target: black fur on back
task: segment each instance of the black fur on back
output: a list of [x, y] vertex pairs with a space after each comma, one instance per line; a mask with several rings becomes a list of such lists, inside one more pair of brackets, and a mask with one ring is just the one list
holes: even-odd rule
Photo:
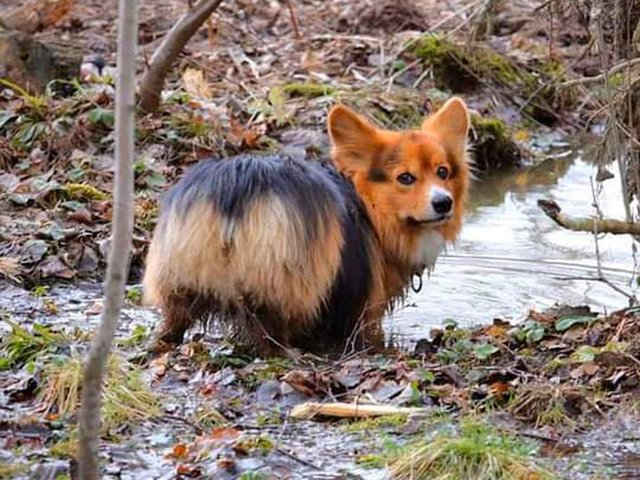
[[251, 204], [262, 196], [272, 194], [278, 196], [288, 208], [296, 209], [305, 221], [305, 233], [307, 241], [312, 241], [317, 237], [317, 226], [327, 221], [332, 212], [345, 209], [338, 186], [327, 176], [317, 163], [294, 160], [282, 155], [259, 156], [248, 154], [222, 160], [206, 160], [192, 167], [171, 190], [165, 200], [164, 211], [168, 212], [172, 206], [180, 213], [184, 213], [196, 202], [203, 199], [211, 202], [217, 211], [232, 220], [240, 219]]
[[[184, 214], [195, 203], [203, 199], [212, 203], [218, 212], [232, 219], [240, 219], [254, 201], [265, 195], [276, 194], [289, 209], [296, 210], [304, 221], [306, 240], [313, 241], [317, 236], [318, 225], [332, 215], [339, 214], [345, 243], [341, 255], [341, 265], [327, 302], [319, 314], [314, 328], [298, 338], [289, 339], [290, 346], [318, 350], [341, 344], [351, 335], [359, 320], [370, 292], [372, 277], [370, 257], [374, 233], [365, 209], [352, 183], [337, 171], [331, 163], [297, 160], [279, 154], [266, 156], [244, 155], [222, 160], [207, 160], [191, 168], [165, 197], [161, 219], [172, 209]], [[261, 305], [254, 304], [251, 298], [245, 298], [245, 306], [249, 306], [252, 315], [267, 327], [278, 321], [273, 312]], [[219, 312], [212, 298], [210, 312], [213, 316], [234, 322], [234, 312]]]

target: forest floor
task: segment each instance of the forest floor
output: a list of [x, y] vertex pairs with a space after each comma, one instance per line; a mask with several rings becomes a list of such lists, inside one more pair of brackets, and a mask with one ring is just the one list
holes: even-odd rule
[[[463, 96], [472, 108], [479, 183], [486, 171], [535, 163], [541, 156], [535, 139], [552, 131], [570, 135], [590, 133], [600, 105], [600, 87], [574, 79], [602, 74], [601, 58], [591, 52], [585, 14], [574, 1], [549, 13], [555, 2], [510, 2], [491, 20], [489, 35], [483, 35], [482, 2], [293, 0], [295, 23], [285, 2], [238, 1], [225, 3], [184, 51], [166, 88], [161, 112], [138, 118], [134, 255], [126, 307], [109, 370], [105, 399], [102, 455], [108, 478], [338, 479], [431, 478], [463, 478], [486, 467], [483, 478], [640, 478], [638, 379], [640, 370], [639, 310], [630, 309], [603, 316], [581, 306], [532, 313], [518, 326], [497, 320], [472, 329], [447, 324], [411, 349], [396, 347], [383, 356], [351, 351], [332, 359], [311, 357], [256, 359], [242, 356], [213, 332], [195, 333], [183, 347], [147, 363], [140, 352], [159, 317], [140, 305], [139, 275], [162, 193], [191, 164], [207, 156], [284, 149], [291, 155], [314, 159], [327, 155], [326, 114], [332, 103], [344, 101], [387, 128], [410, 128], [453, 92]], [[27, 94], [9, 83], [0, 88], [0, 360], [0, 478], [73, 478], [76, 419], [81, 360], [101, 311], [100, 285], [108, 243], [113, 169], [113, 81], [108, 76], [72, 82], [63, 93]], [[77, 5], [69, 16], [36, 36], [44, 42], [64, 42], [114, 64], [116, 0], [90, 0]], [[375, 419], [291, 418], [292, 407], [303, 403], [336, 401], [411, 407], [415, 410]], [[141, 2], [140, 69], [188, 2], [145, 0]]]

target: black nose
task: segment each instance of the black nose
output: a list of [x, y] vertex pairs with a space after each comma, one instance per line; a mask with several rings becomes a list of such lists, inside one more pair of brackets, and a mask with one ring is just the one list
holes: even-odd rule
[[453, 202], [451, 197], [445, 194], [437, 194], [432, 200], [432, 205], [434, 210], [439, 214], [446, 214], [451, 210]]

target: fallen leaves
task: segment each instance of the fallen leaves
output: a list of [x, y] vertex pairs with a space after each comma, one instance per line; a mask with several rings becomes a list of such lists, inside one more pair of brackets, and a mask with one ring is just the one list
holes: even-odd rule
[[211, 94], [210, 84], [207, 81], [202, 70], [187, 68], [182, 72], [182, 79], [184, 86], [186, 92], [196, 98], [206, 99], [210, 98]]

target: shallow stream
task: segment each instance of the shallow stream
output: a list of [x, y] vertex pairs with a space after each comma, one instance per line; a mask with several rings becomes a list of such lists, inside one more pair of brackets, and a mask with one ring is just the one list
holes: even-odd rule
[[[596, 174], [596, 168], [579, 156], [560, 153], [524, 170], [491, 176], [475, 183], [464, 229], [456, 245], [441, 256], [429, 277], [425, 276], [422, 290], [418, 293], [411, 293], [405, 305], [387, 319], [387, 327], [399, 336], [408, 340], [425, 337], [431, 328], [441, 325], [443, 320], [451, 318], [463, 325], [486, 323], [498, 318], [517, 321], [525, 317], [529, 309], [543, 309], [557, 302], [575, 305], [584, 304], [603, 312], [626, 307], [628, 299], [605, 283], [586, 279], [596, 277], [598, 271], [594, 235], [587, 233], [571, 232], [558, 226], [538, 209], [537, 199], [554, 199], [566, 214], [585, 217], [594, 214], [591, 180]], [[598, 240], [603, 275], [609, 282], [632, 294], [635, 287], [633, 240], [628, 236], [605, 235]], [[616, 177], [603, 182], [598, 198], [599, 207], [607, 218], [624, 219], [624, 208], [617, 170], [612, 170]]]

